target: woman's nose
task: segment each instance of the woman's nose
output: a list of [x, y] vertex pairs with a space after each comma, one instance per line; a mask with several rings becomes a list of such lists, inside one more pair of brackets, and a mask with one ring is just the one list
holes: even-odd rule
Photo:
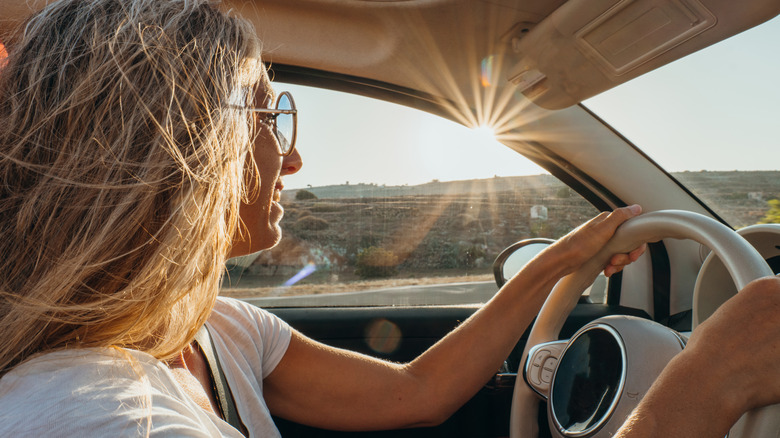
[[302, 166], [302, 159], [296, 147], [290, 155], [283, 158], [282, 167], [281, 171], [282, 175], [290, 175], [295, 173], [299, 171]]

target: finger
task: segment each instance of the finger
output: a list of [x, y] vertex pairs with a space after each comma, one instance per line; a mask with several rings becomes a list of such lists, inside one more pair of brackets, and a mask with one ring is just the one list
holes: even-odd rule
[[614, 254], [609, 260], [609, 264], [618, 266], [622, 266], [630, 264], [634, 262], [645, 252], [646, 246], [644, 243], [643, 245], [632, 251], [628, 253], [622, 253]]
[[635, 204], [628, 206], [619, 208], [614, 210], [610, 215], [610, 217], [614, 217], [613, 221], [617, 221], [620, 223], [624, 222], [629, 219], [638, 215], [641, 214], [642, 210], [641, 206], [637, 204]]
[[621, 271], [623, 267], [619, 267], [614, 265], [608, 265], [604, 270], [604, 275], [609, 278], [610, 277], [614, 274]]
[[627, 220], [641, 214], [642, 210], [641, 206], [637, 204], [634, 204], [629, 206], [616, 209], [611, 212], [602, 222], [602, 224], [607, 225], [614, 232], [615, 229]]
[[615, 273], [621, 271], [626, 266], [636, 261], [645, 251], [647, 246], [644, 244], [627, 254], [623, 253], [616, 254], [611, 257], [607, 266], [605, 267], [604, 272], [605, 276], [609, 277]]
[[609, 265], [619, 266], [623, 266], [631, 263], [632, 261], [629, 254], [624, 253], [620, 253], [612, 256], [609, 261]]
[[641, 246], [634, 250], [629, 253], [629, 258], [631, 262], [634, 262], [640, 258], [645, 252], [647, 248], [647, 244], [645, 243], [641, 245]]

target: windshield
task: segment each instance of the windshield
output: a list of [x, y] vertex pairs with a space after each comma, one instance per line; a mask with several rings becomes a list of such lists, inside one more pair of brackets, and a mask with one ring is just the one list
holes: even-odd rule
[[[731, 225], [738, 228], [759, 222], [772, 221], [772, 211], [780, 219], [780, 203], [772, 201], [780, 198], [780, 135], [778, 129], [780, 94], [780, 58], [776, 55], [780, 47], [780, 16], [764, 24], [640, 77], [584, 102], [586, 106], [625, 136], [675, 177]], [[626, 106], [620, 102], [640, 103]]]
[[[300, 109], [298, 147], [304, 162], [301, 172], [285, 177], [283, 239], [276, 248], [229, 261], [222, 294], [248, 299], [261, 298], [263, 307], [302, 306], [458, 305], [486, 302], [496, 291], [491, 263], [503, 249], [526, 238], [558, 238], [597, 213], [596, 209], [567, 186], [529, 160], [497, 142], [488, 129], [472, 129], [409, 107], [330, 90], [275, 83], [276, 92], [291, 91]], [[776, 20], [667, 66], [588, 101], [584, 104], [633, 142], [732, 225], [739, 227], [765, 220], [780, 193], [780, 152], [776, 125], [780, 88], [771, 81], [780, 76], [780, 61], [773, 55], [780, 36], [780, 20]], [[587, 298], [598, 300], [604, 290], [595, 290]]]
[[[261, 298], [263, 307], [311, 306], [450, 305], [484, 303], [498, 291], [491, 265], [501, 251], [517, 241], [530, 238], [558, 238], [599, 212], [572, 189], [526, 158], [496, 141], [492, 132], [484, 128], [471, 129], [449, 120], [404, 106], [330, 90], [276, 83], [274, 89], [292, 91], [299, 111], [298, 148], [303, 158], [302, 171], [284, 178], [282, 240], [275, 248], [230, 261], [222, 293], [246, 299]], [[588, 296], [604, 296], [603, 290]]]

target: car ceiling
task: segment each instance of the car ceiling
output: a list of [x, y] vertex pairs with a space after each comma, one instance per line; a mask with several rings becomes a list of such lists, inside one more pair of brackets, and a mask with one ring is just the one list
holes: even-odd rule
[[552, 109], [565, 108], [665, 64], [768, 20], [780, 13], [780, 2], [773, 0], [732, 1], [728, 0], [418, 0], [396, 1], [365, 0], [228, 0], [228, 5], [253, 22], [262, 41], [265, 60], [272, 64], [295, 66], [363, 78], [453, 101], [460, 107], [479, 108], [485, 98], [484, 86], [513, 88], [541, 107]]

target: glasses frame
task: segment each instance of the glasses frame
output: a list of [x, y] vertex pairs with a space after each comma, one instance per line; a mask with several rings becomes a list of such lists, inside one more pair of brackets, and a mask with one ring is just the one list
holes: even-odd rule
[[[290, 156], [294, 151], [297, 138], [297, 109], [291, 93], [287, 91], [284, 91], [277, 96], [274, 108], [262, 108], [250, 107], [244, 108], [253, 113], [270, 114], [273, 121], [273, 132], [279, 144], [281, 156]], [[283, 143], [278, 134], [277, 117], [282, 114], [291, 114], [293, 118], [292, 138], [289, 140], [290, 148], [286, 153], [281, 149]], [[278, 106], [280, 101], [283, 96], [287, 96], [290, 102], [291, 109], [279, 109]]]

